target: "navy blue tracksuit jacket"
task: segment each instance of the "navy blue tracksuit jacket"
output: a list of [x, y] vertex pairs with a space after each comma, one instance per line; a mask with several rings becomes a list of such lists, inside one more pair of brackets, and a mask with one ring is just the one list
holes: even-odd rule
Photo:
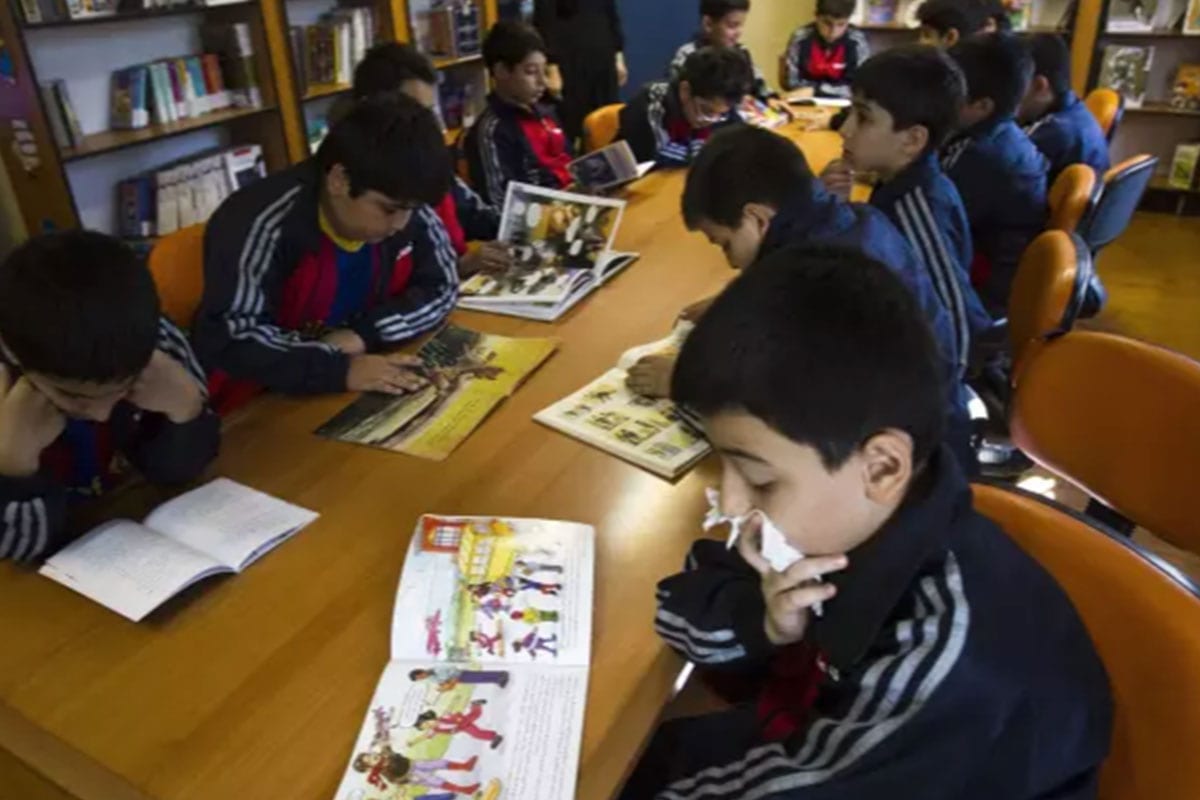
[[1085, 105], [1073, 92], [1068, 91], [1051, 111], [1025, 128], [1027, 134], [1049, 163], [1048, 185], [1052, 186], [1054, 181], [1066, 167], [1076, 163], [1083, 163], [1092, 167], [1101, 179], [1110, 166], [1108, 144], [1098, 122]]

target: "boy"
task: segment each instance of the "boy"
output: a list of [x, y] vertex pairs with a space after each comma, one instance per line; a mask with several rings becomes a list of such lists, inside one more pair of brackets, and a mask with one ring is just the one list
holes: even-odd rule
[[[499, 231], [500, 215], [496, 208], [488, 204], [460, 178], [453, 176], [450, 192], [435, 208], [460, 259], [460, 273], [465, 276], [483, 270], [503, 270], [512, 265], [507, 245], [495, 241]], [[355, 70], [352, 95], [356, 100], [397, 93], [405, 94], [436, 113], [438, 76], [434, 66], [428, 57], [409, 44], [389, 42], [371, 48]], [[468, 251], [467, 242], [482, 242], [481, 246]]]
[[122, 242], [94, 231], [71, 231], [35, 236], [13, 251], [0, 267], [0, 558], [33, 563], [51, 555], [69, 541], [68, 511], [75, 501], [99, 495], [116, 484], [127, 462], [154, 484], [184, 483], [198, 478], [218, 452], [219, 419], [208, 409], [204, 377], [181, 332], [160, 316], [159, 300], [150, 273]]
[[483, 44], [483, 57], [495, 87], [487, 99], [487, 107], [468, 132], [464, 144], [471, 181], [487, 201], [498, 207], [503, 205], [508, 184], [515, 181], [558, 189], [568, 186], [572, 180], [567, 168], [572, 158], [570, 146], [552, 110], [539, 102], [546, 90], [546, 47], [536, 30], [524, 23], [501, 19], [489, 32]]
[[669, 82], [653, 82], [646, 85], [621, 111], [618, 138], [627, 141], [639, 162], [654, 161], [660, 166], [685, 166], [692, 161], [708, 139], [715, 125], [729, 121], [749, 90], [752, 79], [750, 63], [735, 49], [706, 47], [689, 55], [678, 77]]
[[786, 53], [786, 89], [791, 90], [811, 86], [816, 97], [849, 97], [851, 84], [857, 70], [869, 56], [869, 44], [861, 30], [849, 23], [857, 0], [818, 0], [815, 21], [798, 29], [791, 38]]
[[438, 122], [430, 111], [406, 96], [359, 102], [332, 128], [314, 158], [255, 183], [231, 196], [209, 220], [204, 241], [205, 289], [193, 330], [194, 344], [203, 364], [240, 381], [253, 381], [270, 390], [292, 394], [376, 391], [400, 395], [425, 383], [412, 369], [417, 362], [410, 356], [376, 354], [439, 326], [457, 300], [456, 255], [443, 225], [429, 205], [439, 203], [450, 188], [451, 164]]
[[1070, 54], [1065, 41], [1057, 34], [1038, 34], [1029, 38], [1034, 64], [1034, 77], [1019, 109], [1018, 120], [1037, 147], [1049, 162], [1048, 180], [1050, 185], [1067, 166], [1077, 163], [1090, 165], [1101, 178], [1109, 168], [1110, 162], [1107, 141], [1096, 119], [1070, 87]]
[[972, 35], [994, 29], [995, 24], [991, 16], [992, 7], [981, 0], [926, 0], [918, 9], [917, 14], [920, 25], [919, 34], [920, 44], [949, 49]]
[[[871, 196], [870, 204], [884, 213], [905, 236], [919, 258], [943, 307], [949, 314], [958, 360], [956, 374], [960, 384], [964, 380], [972, 338], [985, 332], [992, 323], [970, 283], [972, 244], [967, 215], [956, 187], [942, 171], [936, 153], [955, 126], [967, 91], [961, 71], [945, 53], [925, 45], [893, 48], [869, 59], [854, 79], [852, 110], [840, 131], [844, 141], [844, 159], [829, 165], [822, 175], [828, 189], [848, 199], [854, 170], [878, 174], [880, 181]], [[959, 442], [970, 440], [970, 421], [966, 414], [949, 424], [964, 427], [951, 438]], [[957, 453], [961, 458], [972, 456], [963, 466], [970, 474], [974, 455], [965, 450]]]
[[1015, 113], [1032, 77], [1033, 63], [1025, 42], [1015, 35], [994, 33], [975, 36], [956, 45], [950, 53], [964, 73], [967, 83], [967, 100], [960, 113], [958, 135], [942, 149], [942, 166], [957, 188], [966, 209], [975, 249], [972, 279], [988, 312], [997, 317], [1006, 317], [1009, 293], [1020, 257], [1029, 243], [1044, 229], [1046, 218], [1046, 160], [1015, 122]]
[[756, 99], [773, 107], [787, 106], [779, 101], [778, 94], [770, 88], [762, 73], [754, 63], [751, 52], [740, 42], [750, 8], [750, 0], [700, 0], [701, 28], [694, 38], [680, 47], [676, 52], [668, 68], [668, 79], [672, 81], [680, 78], [687, 59], [698, 50], [707, 47], [737, 50], [750, 64], [753, 76], [752, 89], [746, 94], [752, 94]]
[[[986, 800], [1095, 797], [1098, 768], [1108, 752], [1112, 712], [1106, 673], [1068, 597], [1045, 571], [995, 525], [972, 509], [970, 490], [954, 459], [939, 445], [941, 396], [935, 349], [910, 294], [889, 270], [853, 251], [793, 248], [773, 254], [735, 280], [706, 314], [683, 346], [672, 386], [672, 399], [697, 411], [722, 462], [721, 511], [750, 518], [732, 551], [721, 541], [701, 540], [692, 547], [686, 571], [659, 582], [656, 628], [667, 644], [704, 667], [740, 672], [757, 690], [757, 702], [661, 726], [625, 791], [624, 798], [858, 800], [904, 797]], [[760, 553], [767, 524], [806, 557], [777, 573]]]

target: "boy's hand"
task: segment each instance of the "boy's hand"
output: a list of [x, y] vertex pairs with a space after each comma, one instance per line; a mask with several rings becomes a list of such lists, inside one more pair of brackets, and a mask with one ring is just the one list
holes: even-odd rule
[[671, 379], [675, 362], [675, 357], [662, 355], [650, 355], [642, 358], [629, 369], [627, 379], [627, 387], [634, 393], [649, 398], [664, 398], [669, 396]]
[[27, 477], [37, 473], [41, 453], [62, 433], [67, 419], [27, 378], [22, 377], [12, 384], [10, 370], [0, 365], [0, 475], [11, 477]]
[[462, 272], [465, 277], [479, 272], [490, 273], [503, 273], [510, 269], [514, 263], [511, 251], [508, 245], [502, 242], [494, 241], [484, 243], [462, 258]]
[[410, 393], [422, 388], [428, 383], [427, 379], [413, 371], [413, 367], [420, 367], [425, 364], [419, 357], [401, 354], [391, 355], [360, 355], [352, 358], [347, 376], [347, 390], [353, 392], [372, 391], [398, 395]]
[[854, 173], [850, 164], [843, 159], [837, 159], [830, 163], [821, 174], [821, 179], [827, 189], [832, 193], [845, 200], [849, 200], [854, 182]]
[[695, 323], [699, 321], [704, 314], [717, 298], [714, 296], [698, 301], [687, 306], [683, 309], [679, 316], [679, 320]]
[[628, 81], [629, 75], [627, 66], [623, 52], [618, 52], [615, 57], [616, 74], [619, 87], [624, 87]]
[[348, 329], [335, 329], [322, 337], [322, 341], [335, 347], [344, 354], [352, 356], [360, 355], [366, 352], [366, 344], [357, 333]]
[[767, 99], [767, 106], [773, 110], [785, 116], [788, 121], [794, 121], [795, 115], [788, 103], [777, 97]]
[[127, 398], [134, 405], [146, 411], [162, 413], [173, 423], [181, 424], [194, 420], [204, 409], [204, 397], [200, 387], [184, 366], [161, 350], [155, 350], [148, 365], [137, 378]]
[[824, 575], [842, 570], [847, 566], [849, 560], [844, 555], [803, 558], [781, 573], [776, 572], [761, 554], [760, 524], [757, 514], [749, 521], [738, 539], [737, 546], [739, 553], [762, 577], [762, 592], [766, 605], [765, 630], [768, 640], [779, 647], [803, 640], [810, 620], [812, 606], [829, 600], [836, 595], [836, 586], [816, 581]]

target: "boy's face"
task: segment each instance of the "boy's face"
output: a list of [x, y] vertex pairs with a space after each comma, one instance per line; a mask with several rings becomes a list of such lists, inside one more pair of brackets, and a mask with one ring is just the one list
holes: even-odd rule
[[923, 45], [937, 47], [943, 49], [950, 49], [959, 41], [959, 33], [957, 29], [951, 28], [944, 32], [939, 31], [933, 27], [922, 25], [919, 30], [919, 43]]
[[60, 378], [36, 372], [26, 371], [25, 375], [35, 388], [44, 395], [65, 416], [69, 418], [103, 422], [109, 419], [115, 406], [129, 394], [136, 380], [136, 375], [124, 380], [107, 383], [97, 383]]
[[829, 472], [815, 448], [792, 441], [746, 412], [723, 412], [705, 419], [707, 434], [722, 458], [721, 496], [724, 513], [739, 516], [757, 509], [771, 519], [798, 551], [810, 556], [846, 554], [872, 536], [887, 520], [902, 501], [911, 476], [911, 443], [906, 435], [889, 430], [876, 435], [835, 471]]
[[338, 235], [345, 239], [373, 244], [383, 241], [407, 227], [413, 213], [414, 205], [406, 201], [389, 197], [375, 190], [368, 190], [356, 196], [351, 196], [349, 177], [341, 164], [335, 164], [326, 175], [327, 216]]
[[922, 126], [915, 126], [899, 131], [895, 130], [892, 115], [879, 104], [856, 93], [853, 98], [851, 110], [839, 132], [844, 140], [844, 157], [855, 170], [877, 172], [887, 178], [902, 170], [922, 152], [928, 139], [927, 130]]
[[546, 91], [546, 74], [547, 58], [542, 52], [532, 52], [523, 61], [511, 67], [502, 63], [496, 65], [493, 72], [497, 92], [508, 102], [521, 106], [533, 106]]
[[835, 42], [844, 36], [849, 26], [850, 22], [849, 18], [843, 17], [835, 17], [828, 15], [818, 15], [815, 20], [817, 32], [821, 39], [827, 43]]
[[759, 204], [748, 204], [745, 209], [740, 223], [735, 227], [725, 226], [707, 219], [702, 219], [697, 227], [712, 244], [722, 249], [731, 267], [738, 270], [747, 268], [756, 261], [775, 211]]
[[716, 20], [707, 16], [702, 17], [702, 30], [707, 41], [712, 45], [717, 47], [728, 48], [736, 46], [740, 41], [746, 23], [747, 11], [733, 11]]
[[721, 98], [703, 98], [694, 96], [689, 81], [684, 80], [679, 83], [679, 97], [683, 112], [691, 128], [698, 130], [708, 128], [724, 119], [730, 112], [732, 107], [728, 100]]

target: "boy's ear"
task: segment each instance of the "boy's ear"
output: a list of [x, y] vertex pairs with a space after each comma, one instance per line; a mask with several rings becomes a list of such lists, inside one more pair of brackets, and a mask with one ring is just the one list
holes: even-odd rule
[[889, 506], [898, 505], [902, 501], [913, 474], [913, 441], [909, 434], [898, 429], [888, 428], [872, 436], [861, 448], [864, 489], [868, 499], [880, 505]]
[[1049, 80], [1045, 75], [1035, 75], [1031, 84], [1031, 92], [1036, 95], [1041, 95], [1051, 92], [1051, 88]]
[[344, 166], [340, 163], [336, 163], [326, 172], [325, 187], [328, 195], [335, 198], [344, 198], [349, 196], [351, 184], [348, 174]]
[[743, 221], [749, 219], [760, 231], [764, 233], [777, 213], [776, 209], [760, 203], [752, 202], [746, 205], [743, 209]]
[[706, 15], [702, 15], [701, 20], [701, 31], [706, 37], [710, 35], [716, 26], [716, 22], [710, 17]]
[[955, 28], [949, 28], [942, 36], [943, 45], [947, 49], [954, 47], [959, 42], [961, 37], [959, 31]]
[[900, 131], [900, 142], [906, 156], [913, 158], [924, 152], [930, 141], [929, 129], [923, 125], [913, 125]]

